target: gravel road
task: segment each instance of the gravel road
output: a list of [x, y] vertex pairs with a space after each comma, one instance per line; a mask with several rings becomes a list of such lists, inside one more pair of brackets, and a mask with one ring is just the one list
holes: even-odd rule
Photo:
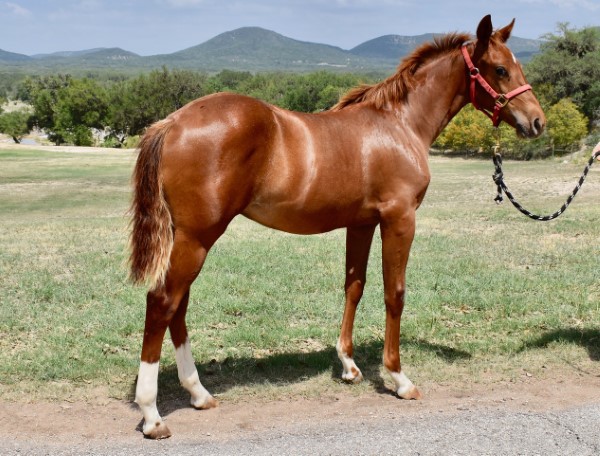
[[139, 411], [124, 402], [92, 406], [88, 404], [38, 405], [0, 404], [0, 455], [109, 455], [122, 456], [145, 455], [345, 455], [569, 455], [585, 456], [600, 455], [600, 400], [599, 379], [594, 376], [574, 389], [576, 394], [564, 398], [564, 383], [537, 383], [476, 391], [459, 392], [442, 389], [429, 392], [429, 398], [422, 401], [401, 401], [386, 393], [357, 397], [337, 396], [306, 400], [294, 400], [269, 403], [222, 404], [220, 408], [199, 412], [191, 409], [183, 402], [171, 406], [166, 415], [174, 437], [161, 441], [144, 440], [139, 430]]
[[0, 445], [0, 453], [7, 455], [128, 455], [164, 454], [184, 456], [211, 455], [464, 455], [563, 455], [591, 456], [600, 454], [600, 403], [555, 412], [537, 413], [494, 411], [479, 412], [461, 411], [455, 414], [441, 413], [437, 416], [413, 417], [409, 420], [373, 418], [354, 422], [349, 426], [339, 422], [316, 423], [303, 429], [292, 429], [261, 432], [239, 438], [216, 440], [207, 435], [192, 439], [174, 438], [160, 442], [140, 441], [134, 444], [130, 443], [98, 441], [65, 446], [58, 442], [32, 446], [22, 442], [11, 447], [5, 442]]

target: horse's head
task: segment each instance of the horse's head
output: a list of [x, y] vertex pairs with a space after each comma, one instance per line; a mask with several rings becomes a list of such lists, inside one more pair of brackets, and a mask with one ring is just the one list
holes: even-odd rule
[[465, 46], [463, 52], [470, 74], [470, 83], [469, 94], [471, 102], [479, 109], [484, 110], [496, 125], [502, 120], [514, 128], [519, 136], [532, 138], [541, 135], [545, 125], [545, 116], [541, 107], [526, 80], [521, 65], [506, 45], [514, 25], [514, 19], [509, 25], [494, 32], [490, 15], [481, 20], [477, 30], [477, 39], [474, 45]]

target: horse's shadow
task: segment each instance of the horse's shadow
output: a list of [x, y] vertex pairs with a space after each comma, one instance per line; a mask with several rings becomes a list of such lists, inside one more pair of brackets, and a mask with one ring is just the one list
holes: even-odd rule
[[[250, 357], [227, 358], [222, 361], [213, 360], [208, 362], [196, 364], [200, 378], [204, 386], [213, 394], [217, 396], [227, 392], [233, 388], [263, 384], [276, 386], [281, 385], [292, 385], [329, 371], [333, 380], [341, 382], [341, 366], [334, 346], [325, 349], [309, 352], [296, 352], [270, 355], [262, 358]], [[380, 373], [383, 345], [382, 340], [375, 340], [355, 345], [355, 359], [364, 376], [370, 380], [374, 391], [380, 394], [395, 394], [392, 390], [386, 387]], [[177, 373], [177, 366], [173, 365], [162, 367], [158, 379], [159, 401], [162, 414], [165, 416], [177, 410], [189, 407], [189, 396], [181, 388]], [[433, 344], [423, 340], [403, 339], [402, 347], [412, 346], [419, 350], [431, 352], [449, 364], [471, 358], [471, 354], [445, 345]], [[130, 389], [130, 399], [133, 400], [135, 393], [135, 381]]]
[[593, 329], [561, 328], [555, 330], [549, 331], [537, 338], [524, 343], [520, 350], [521, 351], [538, 348], [544, 348], [554, 342], [560, 342], [579, 345], [586, 349], [591, 360], [596, 361], [600, 361], [600, 329]]

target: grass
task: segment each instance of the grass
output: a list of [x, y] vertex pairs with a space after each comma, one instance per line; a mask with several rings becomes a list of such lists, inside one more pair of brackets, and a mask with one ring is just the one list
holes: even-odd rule
[[[418, 384], [512, 380], [528, 373], [539, 377], [562, 371], [600, 375], [600, 244], [598, 240], [600, 168], [593, 170], [574, 204], [561, 218], [549, 223], [532, 222], [506, 204], [494, 206], [493, 166], [487, 161], [436, 158], [431, 158], [432, 184], [417, 218], [417, 233], [409, 262], [407, 303], [403, 319], [402, 360], [407, 373]], [[130, 151], [71, 153], [1, 149], [0, 156], [0, 397], [4, 400], [79, 400], [101, 395], [131, 400], [137, 370], [143, 328], [145, 291], [126, 282], [127, 209], [129, 202], [129, 178], [135, 157]], [[286, 396], [312, 396], [342, 391], [358, 394], [391, 386], [381, 371], [384, 319], [379, 237], [375, 239], [371, 255], [368, 284], [355, 324], [356, 359], [368, 381], [350, 388], [337, 379], [342, 371], [334, 350], [343, 308], [344, 232], [340, 231], [318, 236], [300, 237], [272, 231], [240, 218], [217, 243], [192, 291], [188, 320], [193, 350], [203, 383], [222, 400], [236, 401], [243, 397], [280, 398]], [[581, 166], [555, 161], [529, 163], [506, 162], [505, 174], [508, 185], [533, 210], [548, 213], [560, 206], [576, 182]], [[173, 350], [166, 340], [159, 381], [161, 398], [185, 396], [178, 384]]]

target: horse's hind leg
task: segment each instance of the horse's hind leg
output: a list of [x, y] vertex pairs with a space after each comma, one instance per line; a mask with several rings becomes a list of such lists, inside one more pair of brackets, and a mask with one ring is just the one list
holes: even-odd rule
[[189, 298], [189, 290], [182, 300], [176, 313], [173, 318], [169, 327], [171, 336], [176, 352], [176, 359], [179, 379], [183, 387], [190, 393], [191, 397], [190, 404], [197, 409], [206, 409], [218, 406], [217, 402], [204, 387], [200, 381], [192, 353], [185, 321]]
[[336, 345], [338, 356], [343, 366], [342, 378], [347, 381], [354, 382], [360, 382], [363, 378], [360, 370], [356, 365], [353, 358], [353, 343], [352, 336], [354, 320], [357, 306], [362, 296], [366, 280], [366, 272], [370, 248], [374, 232], [375, 226], [348, 229], [346, 239], [346, 269], [345, 292], [345, 306], [339, 339]]
[[[190, 286], [200, 271], [208, 250], [196, 240], [189, 237], [180, 231], [176, 231], [173, 247], [170, 258], [170, 264], [164, 284], [148, 292], [145, 325], [140, 367], [136, 389], [136, 402], [141, 408], [144, 418], [143, 432], [146, 437], [157, 439], [169, 437], [171, 433], [161, 418], [156, 406], [158, 375], [162, 344], [166, 330], [172, 323], [175, 317], [184, 318]], [[188, 369], [184, 369], [188, 379], [193, 376]], [[187, 352], [185, 348], [179, 350], [184, 354], [187, 361]], [[183, 303], [183, 311], [178, 311]], [[185, 367], [189, 366], [189, 359]]]

